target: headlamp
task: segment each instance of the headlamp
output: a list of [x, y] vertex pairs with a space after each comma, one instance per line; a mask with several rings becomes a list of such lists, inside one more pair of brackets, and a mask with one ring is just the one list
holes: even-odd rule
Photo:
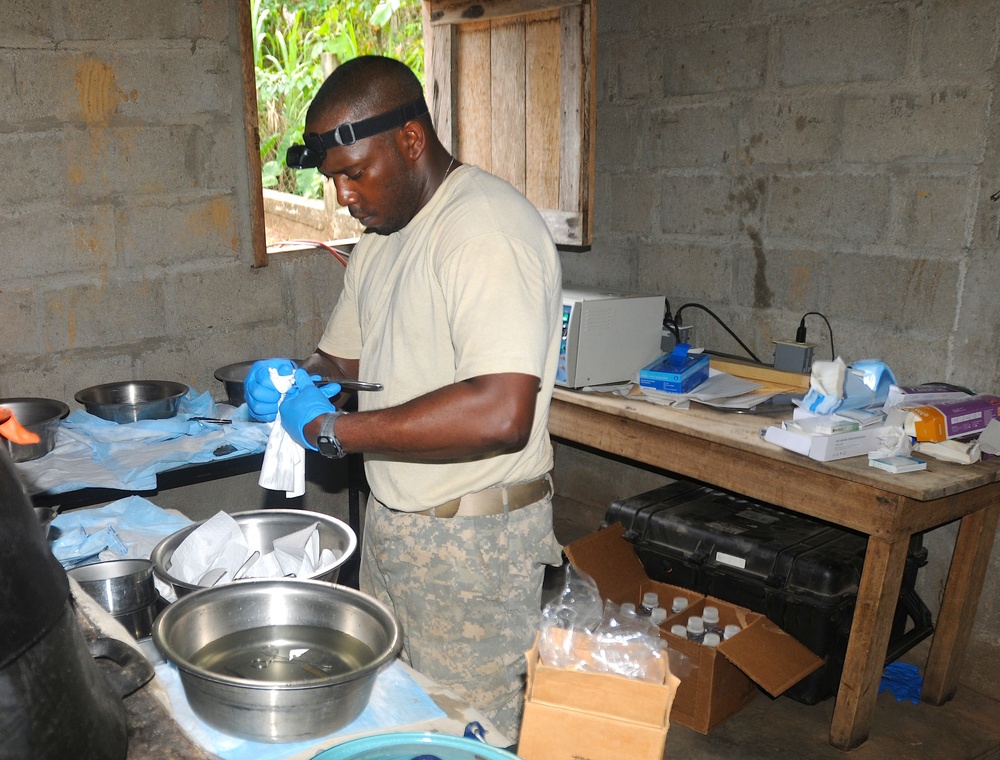
[[286, 165], [292, 169], [318, 168], [324, 162], [328, 148], [351, 145], [360, 140], [402, 126], [408, 121], [427, 113], [429, 109], [423, 97], [417, 100], [387, 112], [355, 122], [346, 122], [324, 133], [309, 133], [304, 135], [303, 144], [289, 146], [286, 155]]

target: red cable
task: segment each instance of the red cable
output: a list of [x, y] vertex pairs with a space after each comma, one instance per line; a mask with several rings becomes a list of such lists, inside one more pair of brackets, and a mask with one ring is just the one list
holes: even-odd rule
[[309, 245], [325, 249], [333, 255], [343, 266], [347, 267], [347, 262], [337, 250], [323, 242], [312, 240], [297, 239], [278, 242], [268, 247], [296, 244], [302, 244]]

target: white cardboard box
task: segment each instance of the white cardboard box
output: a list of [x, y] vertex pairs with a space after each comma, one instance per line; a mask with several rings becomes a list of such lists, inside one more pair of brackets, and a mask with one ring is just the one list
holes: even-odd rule
[[782, 426], [769, 426], [765, 432], [764, 440], [818, 461], [830, 461], [857, 456], [865, 455], [878, 449], [881, 443], [880, 436], [884, 428], [880, 426], [826, 435], [812, 435], [786, 429]]

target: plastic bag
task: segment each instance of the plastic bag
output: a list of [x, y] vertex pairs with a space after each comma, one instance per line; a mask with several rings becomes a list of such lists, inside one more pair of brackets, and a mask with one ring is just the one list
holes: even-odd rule
[[633, 679], [662, 684], [668, 672], [675, 672], [674, 663], [676, 658], [678, 668], [684, 671], [687, 658], [680, 652], [671, 652], [668, 659], [668, 645], [659, 635], [659, 629], [649, 618], [623, 612], [621, 606], [601, 599], [595, 582], [589, 576], [567, 564], [565, 581], [561, 593], [543, 609], [538, 654], [545, 665], [586, 672], [619, 674]]

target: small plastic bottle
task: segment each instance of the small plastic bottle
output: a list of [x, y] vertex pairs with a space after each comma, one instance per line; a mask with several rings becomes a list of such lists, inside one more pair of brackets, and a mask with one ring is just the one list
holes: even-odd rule
[[690, 616], [687, 621], [686, 632], [687, 638], [692, 641], [701, 642], [705, 633], [704, 620], [699, 616]]
[[703, 645], [711, 647], [715, 647], [719, 645], [720, 641], [720, 637], [717, 633], [711, 632], [705, 632], [702, 642]]
[[687, 638], [687, 629], [684, 625], [678, 624], [672, 625], [670, 630], [672, 634], [682, 638]]
[[646, 592], [643, 596], [641, 604], [638, 613], [641, 616], [648, 616], [654, 608], [658, 607], [659, 603], [659, 598], [657, 592]]
[[623, 603], [621, 606], [621, 614], [623, 618], [632, 618], [636, 617], [636, 609], [634, 604], [630, 603]]
[[725, 626], [723, 635], [723, 639], [727, 640], [731, 638], [737, 634], [742, 630], [740, 626], [735, 624], [730, 624]]
[[666, 620], [667, 615], [667, 611], [663, 608], [657, 606], [652, 609], [650, 615], [652, 624], [659, 626]]
[[718, 608], [713, 606], [704, 606], [702, 616], [704, 623], [705, 631], [715, 633], [721, 638], [724, 632], [724, 628], [720, 625]]
[[687, 598], [681, 596], [677, 596], [672, 599], [671, 612], [674, 614], [678, 613], [687, 608], [688, 604]]

